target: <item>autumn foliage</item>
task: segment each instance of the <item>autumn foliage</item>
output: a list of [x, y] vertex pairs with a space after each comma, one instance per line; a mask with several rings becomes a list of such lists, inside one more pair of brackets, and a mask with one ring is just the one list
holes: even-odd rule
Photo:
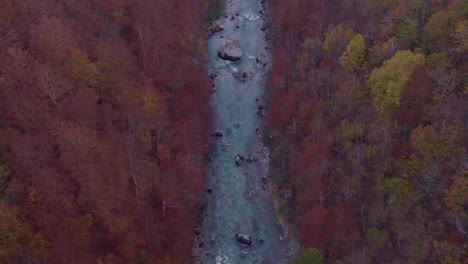
[[466, 237], [467, 216], [466, 161], [466, 101], [467, 41], [466, 21], [468, 6], [465, 1], [425, 1], [421, 0], [389, 1], [374, 0], [300, 1], [274, 0], [271, 6], [273, 14], [269, 22], [274, 66], [267, 85], [269, 102], [266, 124], [265, 140], [271, 148], [272, 159], [270, 173], [275, 180], [288, 207], [282, 211], [296, 227], [304, 248], [312, 247], [321, 250], [326, 263], [465, 263], [467, 258]]
[[112, 0], [59, 1], [22, 1], [0, 0], [0, 167], [0, 263], [177, 263], [190, 260], [193, 234], [192, 228], [198, 208], [197, 202], [203, 187], [203, 162], [208, 151], [207, 138], [210, 121], [208, 103], [210, 86], [202, 63], [204, 59], [204, 29], [208, 15], [209, 1], [142, 1]]

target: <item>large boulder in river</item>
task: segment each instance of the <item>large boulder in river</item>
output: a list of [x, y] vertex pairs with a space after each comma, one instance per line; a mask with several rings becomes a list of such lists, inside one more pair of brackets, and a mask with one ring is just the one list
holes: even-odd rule
[[252, 240], [250, 236], [245, 234], [238, 234], [240, 233], [236, 234], [236, 237], [237, 241], [238, 241], [242, 243], [247, 245], [251, 245], [252, 244]]
[[239, 166], [241, 165], [245, 158], [241, 155], [239, 154], [237, 154], [235, 158], [236, 165]]
[[218, 51], [218, 55], [221, 59], [225, 60], [234, 61], [238, 61], [241, 59], [243, 51], [242, 50], [239, 44], [235, 41], [231, 39], [225, 39], [222, 44]]

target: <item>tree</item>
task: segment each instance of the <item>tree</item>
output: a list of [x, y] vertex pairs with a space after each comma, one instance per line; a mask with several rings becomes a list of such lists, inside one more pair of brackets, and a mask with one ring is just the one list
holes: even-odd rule
[[87, 53], [81, 50], [77, 49], [69, 49], [67, 52], [66, 68], [67, 68], [71, 77], [79, 82], [84, 85], [92, 87], [97, 87], [99, 83], [101, 77], [101, 73], [99, 69], [96, 64], [89, 61]]
[[429, 19], [424, 27], [423, 36], [423, 41], [431, 43], [431, 46], [437, 49], [442, 49], [446, 45], [450, 35], [450, 21], [451, 19], [449, 11], [443, 10], [432, 15]]
[[5, 263], [13, 263], [13, 259], [21, 263], [24, 261], [30, 263], [38, 263], [43, 261], [43, 258], [47, 256], [48, 252], [48, 244], [41, 233], [34, 233], [30, 225], [30, 223], [23, 215], [19, 207], [15, 206], [9, 206], [5, 201], [0, 201], [0, 262]]
[[359, 69], [362, 64], [364, 60], [366, 48], [365, 43], [364, 37], [360, 34], [356, 34], [351, 40], [346, 48], [346, 52], [339, 58], [340, 65], [346, 69], [350, 70]]
[[390, 235], [388, 231], [384, 229], [381, 230], [375, 227], [371, 227], [366, 230], [366, 237], [367, 243], [369, 246], [370, 253], [369, 254], [373, 257], [378, 257], [379, 255], [380, 250], [385, 249], [387, 249], [391, 247], [390, 239]]
[[404, 131], [408, 131], [417, 127], [423, 118], [427, 115], [428, 109], [431, 106], [433, 97], [431, 91], [432, 83], [426, 69], [423, 65], [421, 65], [416, 67], [407, 85], [403, 90], [401, 94], [401, 100], [399, 110], [399, 115], [400, 125]]
[[303, 250], [299, 256], [295, 261], [294, 264], [322, 264], [323, 262], [323, 257], [318, 249], [314, 248], [308, 248], [304, 250]]
[[397, 26], [395, 34], [398, 38], [405, 40], [409, 45], [415, 44], [417, 42], [418, 32], [418, 23], [416, 20], [407, 18], [409, 19], [406, 19]]
[[411, 132], [411, 146], [417, 153], [424, 165], [428, 165], [435, 162], [453, 162], [458, 163], [463, 155], [463, 151], [461, 147], [456, 144], [457, 132], [449, 130], [443, 133], [439, 133], [431, 126], [419, 126]]
[[326, 244], [326, 239], [328, 228], [328, 219], [329, 209], [324, 207], [321, 205], [316, 205], [310, 208], [307, 214], [302, 217], [302, 222], [299, 229], [299, 234], [301, 239], [306, 247], [313, 247], [323, 249]]
[[399, 177], [395, 177], [397, 178], [388, 178], [384, 179], [384, 184], [387, 192], [389, 196], [389, 203], [398, 205], [399, 204], [405, 201], [409, 191], [409, 183], [408, 179]]
[[69, 48], [75, 48], [77, 43], [74, 34], [62, 19], [54, 17], [49, 18], [45, 17], [40, 20], [38, 24], [31, 26], [29, 32], [31, 39], [32, 48], [38, 51], [41, 55], [59, 62], [62, 60], [67, 58]]
[[11, 172], [9, 168], [5, 165], [0, 163], [0, 201], [2, 201], [4, 195], [7, 189], [8, 183], [8, 182], [11, 178]]
[[393, 114], [400, 104], [400, 96], [402, 91], [405, 87], [416, 65], [424, 63], [424, 56], [421, 54], [415, 54], [407, 50], [399, 51], [390, 59], [384, 62], [382, 66], [373, 70], [367, 84], [372, 88], [372, 92], [374, 97], [374, 101], [378, 110], [385, 115], [389, 115]]
[[337, 55], [342, 53], [345, 48], [347, 43], [352, 39], [354, 34], [352, 28], [345, 28], [341, 23], [336, 26], [331, 26], [325, 35], [325, 39], [322, 45], [324, 51], [329, 54]]
[[451, 184], [445, 191], [446, 195], [444, 199], [445, 205], [451, 210], [456, 213], [461, 213], [465, 212], [464, 207], [468, 201], [468, 171], [462, 168], [460, 168], [458, 172], [452, 177]]
[[459, 63], [458, 62], [460, 58], [461, 54], [468, 51], [468, 20], [464, 20], [458, 22], [452, 35], [452, 36], [455, 40], [455, 44], [457, 48], [458, 55], [455, 63]]
[[50, 65], [46, 65], [38, 64], [35, 69], [39, 76], [40, 77], [36, 80], [37, 84], [36, 85], [40, 90], [46, 98], [47, 98], [55, 105], [61, 100], [65, 93], [71, 89], [71, 84], [70, 80], [64, 77], [59, 70], [55, 69]]

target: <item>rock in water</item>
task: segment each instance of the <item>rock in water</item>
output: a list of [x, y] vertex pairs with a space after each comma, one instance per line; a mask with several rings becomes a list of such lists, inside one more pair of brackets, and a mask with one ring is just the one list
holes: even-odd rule
[[240, 166], [244, 160], [244, 157], [239, 154], [237, 154], [235, 158], [236, 164], [238, 166]]
[[220, 20], [216, 20], [216, 22], [215, 20], [209, 28], [210, 33], [211, 31], [211, 34], [214, 34], [223, 30], [223, 26], [221, 21]]
[[237, 241], [241, 242], [242, 243], [247, 245], [251, 245], [252, 243], [251, 237], [249, 235], [243, 234], [236, 234], [236, 237]]
[[242, 50], [239, 44], [235, 41], [231, 39], [225, 39], [223, 43], [218, 52], [218, 57], [219, 57], [224, 60], [234, 61], [238, 61], [241, 59], [243, 51]]
[[212, 135], [215, 137], [223, 137], [223, 133], [219, 132], [216, 132]]

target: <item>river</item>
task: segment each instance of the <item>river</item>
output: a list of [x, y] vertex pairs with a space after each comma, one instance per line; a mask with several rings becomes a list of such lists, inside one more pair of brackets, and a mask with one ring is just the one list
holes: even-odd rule
[[[223, 19], [224, 30], [210, 37], [207, 41], [210, 64], [210, 75], [217, 76], [213, 80], [215, 85], [211, 103], [215, 114], [214, 130], [223, 133], [223, 137], [213, 138], [211, 158], [208, 169], [207, 192], [203, 200], [204, 207], [197, 229], [199, 233], [195, 242], [194, 254], [199, 262], [204, 264], [215, 263], [223, 264], [256, 263], [290, 263], [291, 251], [287, 237], [278, 223], [278, 217], [273, 205], [270, 193], [263, 177], [267, 178], [268, 162], [268, 150], [262, 146], [260, 134], [262, 119], [258, 112], [263, 102], [263, 95], [265, 87], [265, 76], [270, 66], [270, 54], [266, 48], [265, 33], [262, 29], [265, 22], [263, 18], [264, 8], [259, 0], [227, 0], [225, 15]], [[233, 39], [241, 45], [243, 52], [242, 59], [236, 63], [218, 59], [217, 51], [225, 38]], [[236, 240], [235, 233], [249, 234], [252, 239], [252, 245], [244, 245]], [[247, 159], [238, 167], [235, 162], [235, 157], [239, 153]], [[244, 73], [245, 81], [235, 77], [236, 73]], [[248, 157], [258, 159], [258, 161], [247, 162]]]

